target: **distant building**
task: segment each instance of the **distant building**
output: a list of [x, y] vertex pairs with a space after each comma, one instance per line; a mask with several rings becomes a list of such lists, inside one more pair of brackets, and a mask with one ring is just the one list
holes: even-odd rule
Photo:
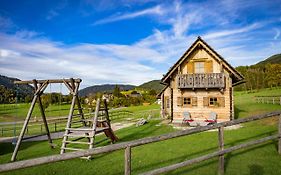
[[142, 94], [136, 91], [132, 91], [130, 95], [129, 93], [129, 96], [134, 98], [141, 97], [142, 97]]
[[191, 46], [173, 66], [169, 70], [162, 78], [161, 83], [167, 85], [160, 94], [162, 103], [161, 104], [161, 113], [163, 117], [170, 116], [173, 123], [182, 122], [184, 112], [189, 112], [192, 118], [207, 118], [211, 112], [216, 112], [219, 121], [224, 121], [234, 119], [234, 108], [233, 87], [243, 82], [244, 77], [228, 63], [214, 50], [202, 39], [199, 36], [196, 41]]
[[114, 97], [112, 93], [104, 93], [102, 96], [103, 101], [104, 99], [108, 102], [112, 100]]

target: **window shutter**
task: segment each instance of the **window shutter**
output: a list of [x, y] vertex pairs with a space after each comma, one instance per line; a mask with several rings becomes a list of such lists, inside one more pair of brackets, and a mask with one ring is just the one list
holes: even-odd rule
[[219, 97], [218, 100], [219, 106], [221, 107], [225, 107], [225, 97]]
[[212, 73], [213, 71], [213, 64], [212, 60], [208, 60], [210, 61], [206, 61], [205, 64], [205, 72], [208, 73]]
[[187, 73], [194, 73], [194, 63], [190, 61], [187, 63]]
[[203, 106], [209, 106], [209, 98], [207, 97], [203, 97]]
[[183, 101], [182, 97], [177, 97], [177, 106], [182, 106], [183, 105]]
[[192, 97], [192, 106], [197, 106], [197, 97]]

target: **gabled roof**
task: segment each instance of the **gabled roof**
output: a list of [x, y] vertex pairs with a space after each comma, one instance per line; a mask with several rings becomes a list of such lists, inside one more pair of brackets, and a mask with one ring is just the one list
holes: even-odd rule
[[161, 94], [170, 86], [166, 85], [165, 86], [159, 93], [158, 93], [156, 97], [157, 97], [157, 99], [161, 98]]
[[[217, 61], [220, 61], [221, 60], [225, 68], [230, 74], [233, 80], [233, 82], [232, 83], [237, 85], [238, 84], [242, 83], [242, 81], [244, 78], [242, 74], [241, 74], [234, 68], [220, 55], [211, 47], [199, 36], [198, 37], [195, 42], [191, 45], [181, 57], [168, 71], [163, 77], [161, 80], [161, 83], [166, 84], [168, 84], [168, 81], [171, 76], [177, 69], [188, 57], [197, 47], [202, 47], [209, 52], [209, 54], [213, 55], [215, 59], [220, 59]], [[209, 50], [211, 51], [208, 51]]]

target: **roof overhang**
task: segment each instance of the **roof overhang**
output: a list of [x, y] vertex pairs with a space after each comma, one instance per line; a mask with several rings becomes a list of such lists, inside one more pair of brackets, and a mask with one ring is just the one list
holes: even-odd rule
[[233, 84], [235, 84], [241, 81], [243, 84], [242, 80], [244, 80], [244, 78], [242, 74], [240, 73], [234, 68], [220, 55], [212, 48], [199, 36], [196, 40], [186, 51], [181, 57], [168, 71], [163, 77], [160, 81], [164, 84], [168, 84], [168, 80], [177, 69], [188, 57], [197, 47], [200, 47], [204, 49], [215, 59], [219, 62], [221, 61], [221, 62], [226, 70], [230, 73], [230, 75], [233, 80]]

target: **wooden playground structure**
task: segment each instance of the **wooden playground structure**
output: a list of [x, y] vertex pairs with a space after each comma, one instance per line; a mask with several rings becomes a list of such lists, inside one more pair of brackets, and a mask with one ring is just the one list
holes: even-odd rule
[[[18, 81], [13, 82], [16, 84], [32, 84], [34, 88], [34, 95], [28, 112], [22, 128], [17, 140], [17, 142], [12, 156], [10, 161], [15, 161], [21, 144], [34, 108], [37, 101], [38, 106], [39, 106], [42, 118], [45, 128], [49, 143], [52, 149], [55, 146], [52, 141], [44, 109], [42, 103], [41, 95], [42, 95], [49, 84], [58, 83], [63, 83], [67, 88], [72, 96], [71, 104], [66, 125], [65, 132], [63, 136], [62, 144], [60, 153], [62, 154], [66, 152], [66, 150], [72, 150], [74, 151], [81, 150], [81, 148], [76, 148], [67, 146], [70, 144], [77, 144], [88, 145], [90, 149], [94, 147], [96, 134], [104, 132], [106, 136], [110, 139], [112, 143], [116, 142], [118, 139], [114, 133], [111, 127], [110, 122], [106, 100], [101, 101], [99, 98], [96, 103], [96, 107], [94, 113], [84, 114], [83, 111], [78, 94], [79, 87], [82, 80], [70, 78], [71, 79], [62, 79], [40, 80]], [[72, 122], [73, 117], [78, 117], [80, 118], [79, 122], [83, 125], [80, 128], [72, 127], [73, 120]], [[88, 141], [79, 141], [85, 138]], [[86, 114], [89, 117], [85, 118]], [[90, 158], [89, 156], [86, 158]]]

